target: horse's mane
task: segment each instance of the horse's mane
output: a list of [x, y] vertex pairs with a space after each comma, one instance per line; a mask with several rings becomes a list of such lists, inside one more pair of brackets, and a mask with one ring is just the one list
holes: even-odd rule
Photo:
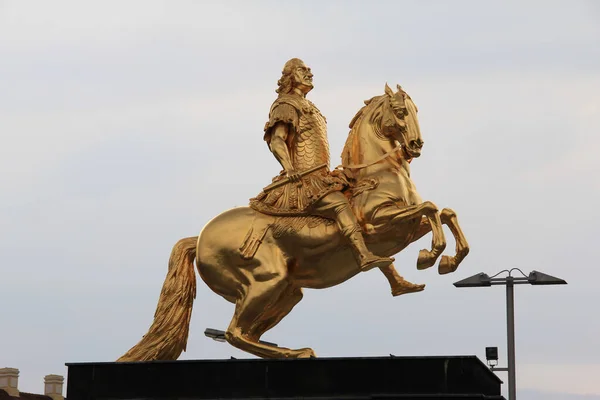
[[[344, 146], [342, 153], [342, 163], [347, 166], [350, 162], [350, 156], [353, 149], [358, 151], [358, 146], [354, 146], [354, 143], [357, 138], [357, 134], [358, 128], [362, 119], [367, 113], [369, 110], [374, 108], [371, 118], [371, 122], [373, 122], [376, 129], [379, 128], [383, 115], [383, 109], [387, 95], [376, 96], [364, 101], [365, 105], [358, 111], [349, 124], [350, 132]], [[354, 154], [354, 159], [358, 158], [358, 154]]]
[[[382, 107], [383, 109], [384, 101], [380, 101], [385, 99], [385, 95], [379, 95], [381, 96], [376, 96], [364, 101], [365, 105], [358, 111], [349, 124], [349, 129], [353, 129], [357, 121], [362, 117], [365, 112], [370, 106], [377, 107], [374, 113], [374, 119], [376, 119], [376, 114], [379, 114], [380, 114]], [[380, 119], [381, 115], [379, 115]]]

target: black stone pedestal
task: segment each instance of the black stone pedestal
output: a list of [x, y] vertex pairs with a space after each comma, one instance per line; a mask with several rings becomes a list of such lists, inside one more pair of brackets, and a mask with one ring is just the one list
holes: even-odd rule
[[475, 356], [454, 357], [398, 357], [286, 359], [274, 360], [248, 359], [123, 363], [76, 363], [68, 364], [67, 400], [156, 399], [298, 399], [417, 399], [421, 400], [440, 399], [473, 399], [502, 400], [500, 379], [493, 373]]

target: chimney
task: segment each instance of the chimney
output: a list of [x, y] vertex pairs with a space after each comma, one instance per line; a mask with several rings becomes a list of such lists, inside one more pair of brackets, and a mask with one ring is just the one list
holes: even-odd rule
[[4, 390], [11, 396], [15, 397], [19, 397], [18, 382], [19, 370], [14, 368], [0, 368], [0, 389]]
[[48, 375], [44, 377], [44, 394], [50, 397], [54, 400], [65, 400], [62, 394], [63, 388], [63, 384], [64, 380], [63, 376], [57, 375]]

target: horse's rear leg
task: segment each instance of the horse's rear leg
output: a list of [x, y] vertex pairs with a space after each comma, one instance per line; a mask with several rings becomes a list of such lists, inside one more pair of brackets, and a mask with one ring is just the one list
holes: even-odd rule
[[441, 259], [438, 268], [439, 274], [446, 274], [455, 271], [464, 258], [469, 254], [469, 245], [461, 229], [455, 212], [450, 209], [446, 208], [442, 210], [441, 215], [440, 215], [442, 223], [448, 226], [455, 238], [456, 244], [456, 255], [452, 257], [444, 255]]
[[278, 324], [285, 316], [289, 314], [295, 305], [299, 303], [303, 297], [302, 289], [289, 285], [280, 297], [278, 301], [272, 304], [268, 310], [261, 316], [261, 320], [257, 321], [248, 336], [257, 341], [258, 341], [263, 334]]
[[[282, 303], [282, 299], [287, 299], [285, 293], [288, 288], [288, 283], [282, 275], [265, 281], [250, 281], [244, 297], [237, 302], [234, 316], [227, 330], [225, 337], [230, 344], [239, 349], [263, 358], [303, 358], [314, 357], [314, 352], [307, 348], [297, 350], [260, 343], [258, 339], [266, 329], [263, 328], [273, 326], [287, 314], [299, 300], [294, 303], [290, 301]], [[269, 322], [265, 324], [271, 315], [278, 315]], [[280, 309], [279, 313], [273, 312]]]

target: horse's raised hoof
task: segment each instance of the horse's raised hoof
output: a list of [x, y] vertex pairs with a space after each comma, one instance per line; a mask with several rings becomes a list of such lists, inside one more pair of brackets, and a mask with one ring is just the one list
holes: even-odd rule
[[453, 272], [457, 269], [457, 266], [454, 258], [450, 256], [444, 255], [443, 255], [441, 259], [438, 267], [438, 271], [440, 275], [447, 274]]
[[396, 297], [405, 294], [418, 292], [423, 291], [426, 285], [424, 284], [414, 284], [410, 282], [406, 281], [400, 283], [393, 289], [392, 290], [392, 296]]
[[432, 267], [435, 263], [436, 259], [432, 256], [432, 254], [429, 250], [423, 249], [419, 251], [419, 253], [417, 263], [417, 269], [419, 270], [423, 270]]
[[310, 348], [304, 348], [300, 349], [294, 350], [294, 354], [295, 358], [316, 358], [316, 355], [314, 351]]

